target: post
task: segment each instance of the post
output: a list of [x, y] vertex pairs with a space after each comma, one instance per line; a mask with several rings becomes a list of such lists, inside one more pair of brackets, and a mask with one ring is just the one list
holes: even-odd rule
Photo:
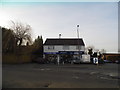
[[57, 64], [59, 65], [60, 58], [58, 54], [57, 57]]
[[79, 39], [79, 25], [77, 25], [77, 31], [78, 43], [78, 48], [79, 60], [80, 58], [80, 50]]

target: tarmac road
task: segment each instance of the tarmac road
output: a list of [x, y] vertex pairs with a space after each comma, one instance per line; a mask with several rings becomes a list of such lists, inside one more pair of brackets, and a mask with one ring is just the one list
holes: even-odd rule
[[43, 64], [29, 63], [31, 64], [27, 64], [9, 65], [3, 65], [2, 72], [2, 79], [3, 79], [2, 83], [2, 87], [5, 88], [119, 88], [118, 81], [120, 78], [118, 72], [118, 64], [115, 64], [109, 63], [101, 65], [85, 64], [70, 64], [58, 65], [60, 66], [53, 64]]

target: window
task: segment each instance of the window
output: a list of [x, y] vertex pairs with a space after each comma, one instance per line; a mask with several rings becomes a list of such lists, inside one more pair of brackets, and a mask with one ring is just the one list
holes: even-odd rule
[[69, 46], [63, 46], [63, 50], [69, 50]]
[[53, 50], [54, 48], [54, 46], [48, 46], [48, 50]]
[[81, 49], [81, 46], [76, 46], [76, 49], [79, 50]]

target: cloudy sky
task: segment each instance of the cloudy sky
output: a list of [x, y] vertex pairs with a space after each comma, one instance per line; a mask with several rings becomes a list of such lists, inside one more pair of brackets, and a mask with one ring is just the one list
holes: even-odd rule
[[62, 34], [61, 38], [77, 38], [77, 27], [75, 27], [79, 24], [80, 25], [79, 30], [80, 38], [83, 38], [84, 42], [85, 42], [86, 46], [93, 46], [98, 49], [104, 49], [108, 52], [117, 52], [118, 50], [118, 3], [116, 2], [48, 2], [42, 3], [44, 2], [30, 2], [24, 3], [26, 2], [20, 3], [21, 2], [17, 3], [12, 2], [10, 3], [1, 3], [0, 6], [0, 26], [9, 27], [10, 25], [10, 20], [17, 21], [19, 21], [23, 23], [31, 25], [32, 29], [32, 34], [33, 39], [37, 38], [38, 35], [42, 35], [45, 42], [46, 37], [47, 38], [58, 38], [60, 33]]

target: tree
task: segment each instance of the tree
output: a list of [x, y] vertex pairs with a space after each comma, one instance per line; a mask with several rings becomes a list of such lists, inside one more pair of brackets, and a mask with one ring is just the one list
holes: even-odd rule
[[30, 43], [31, 43], [31, 32], [30, 34], [31, 29], [30, 25], [27, 24], [25, 25], [20, 22], [16, 22], [12, 21], [10, 22], [12, 23], [11, 30], [13, 30], [15, 39], [16, 41], [17, 46], [21, 46], [23, 43], [23, 41]]
[[43, 55], [43, 41], [42, 36], [38, 36], [37, 39], [36, 38], [33, 44], [33, 54], [37, 57], [42, 57]]
[[93, 54], [94, 46], [90, 46], [86, 47], [86, 52], [91, 56]]
[[13, 31], [9, 29], [5, 28], [2, 27], [2, 49], [3, 53], [14, 52], [16, 46], [15, 41], [14, 34], [13, 36]]
[[88, 53], [91, 57], [93, 53], [93, 49], [91, 48], [88, 49]]

